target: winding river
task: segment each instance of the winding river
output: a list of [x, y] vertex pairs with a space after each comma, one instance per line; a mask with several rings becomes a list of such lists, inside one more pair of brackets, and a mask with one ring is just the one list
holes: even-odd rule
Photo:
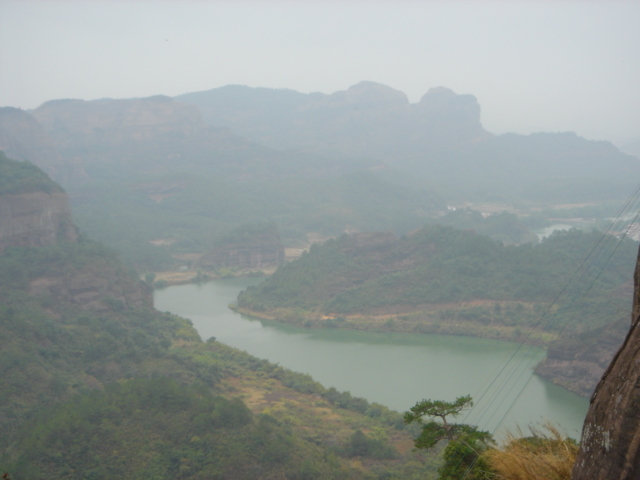
[[203, 339], [212, 338], [295, 371], [307, 373], [327, 387], [332, 387], [403, 412], [423, 398], [450, 400], [471, 393], [477, 405], [462, 420], [490, 431], [512, 430], [548, 420], [559, 426], [574, 438], [578, 438], [589, 401], [532, 374], [533, 368], [545, 355], [544, 349], [507, 342], [458, 336], [364, 332], [340, 329], [309, 329], [293, 327], [276, 322], [251, 319], [229, 310], [228, 303], [234, 303], [239, 292], [260, 279], [241, 278], [215, 281], [209, 283], [174, 286], [155, 292], [155, 305], [158, 310], [171, 312], [190, 319]]

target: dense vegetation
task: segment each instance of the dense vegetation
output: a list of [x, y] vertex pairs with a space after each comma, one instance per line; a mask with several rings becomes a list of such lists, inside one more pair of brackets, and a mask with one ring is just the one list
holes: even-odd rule
[[[424, 475], [431, 468], [419, 457], [395, 448], [410, 438], [398, 413], [347, 393], [325, 388], [306, 375], [298, 374], [211, 340], [203, 343], [188, 320], [154, 310], [149, 290], [134, 271], [125, 268], [114, 251], [80, 234], [78, 241], [63, 242], [45, 247], [9, 247], [0, 257], [0, 471], [9, 472], [13, 480], [71, 478], [136, 478], [177, 479], [225, 478], [358, 479], [380, 474], [390, 479]], [[7, 161], [7, 169], [0, 169], [0, 181], [29, 178], [30, 164]], [[266, 400], [259, 406], [245, 404], [240, 395], [260, 396]], [[232, 233], [238, 239], [256, 232], [248, 227]], [[262, 231], [273, 232], [275, 224], [262, 224]], [[323, 422], [317, 414], [330, 415], [331, 423]], [[47, 178], [36, 169], [35, 178]]]
[[[119, 264], [116, 252], [100, 243], [89, 239], [81, 234], [77, 242], [62, 242], [43, 248], [8, 248], [0, 258], [0, 288], [14, 288], [27, 289], [29, 281], [39, 276], [50, 275], [59, 275], [63, 269], [81, 268], [88, 263], [105, 262], [117, 265], [124, 271], [124, 267]], [[127, 271], [128, 276], [135, 277], [135, 272]]]
[[261, 239], [277, 243], [281, 242], [277, 224], [272, 221], [270, 222], [259, 222], [251, 224], [243, 224], [227, 233], [216, 236], [213, 241], [213, 245], [217, 247], [232, 246], [249, 246]]
[[[419, 227], [429, 216], [444, 208], [444, 201], [438, 196], [419, 188], [405, 188], [368, 171], [320, 178], [286, 178], [267, 181], [251, 179], [239, 181], [233, 178], [203, 174], [198, 176], [175, 173], [139, 181], [131, 178], [119, 178], [111, 182], [92, 181], [68, 188], [74, 209], [74, 217], [82, 230], [122, 252], [126, 260], [138, 265], [143, 270], [162, 270], [171, 265], [171, 254], [178, 252], [201, 252], [210, 247], [214, 239], [224, 236], [243, 224], [253, 224], [267, 220], [276, 222], [284, 242], [289, 245], [304, 245], [308, 232], [317, 232], [323, 235], [338, 235], [346, 229], [369, 230], [392, 230], [403, 233]], [[164, 246], [154, 246], [148, 242], [160, 239], [167, 240]]]
[[319, 448], [303, 450], [290, 429], [265, 414], [256, 418], [240, 400], [231, 400], [212, 395], [208, 389], [180, 385], [170, 378], [130, 380], [108, 385], [105, 390], [74, 397], [68, 402], [42, 412], [25, 426], [26, 432], [18, 447], [23, 453], [16, 464], [15, 478], [44, 479], [70, 476], [74, 478], [106, 478], [117, 477], [133, 479], [164, 478], [223, 478], [246, 479], [275, 477], [284, 475], [288, 478], [336, 478], [337, 460], [327, 462]]
[[[98, 243], [83, 238], [77, 243], [69, 242], [42, 248], [12, 248], [0, 257], [0, 394], [0, 470], [10, 472], [13, 480], [69, 478], [251, 478], [365, 478], [374, 470], [391, 478], [424, 475], [427, 468], [419, 458], [398, 454], [390, 438], [403, 430], [401, 414], [333, 389], [326, 389], [306, 375], [298, 374], [213, 341], [203, 343], [188, 321], [172, 315], [158, 313], [145, 304], [133, 305], [105, 297], [101, 308], [70, 303], [53, 294], [35, 296], [29, 293], [33, 282], [53, 276], [101, 275], [110, 283], [124, 282], [129, 290], [143, 288], [135, 276], [123, 270], [123, 276], [114, 276], [104, 265], [119, 264], [113, 252]], [[253, 391], [282, 391], [289, 401], [276, 404], [271, 410], [255, 415], [233, 393], [229, 378], [240, 379]], [[311, 412], [315, 409], [331, 409], [340, 421], [326, 425]], [[349, 467], [351, 457], [367, 464], [362, 470]]]
[[[42, 248], [11, 248], [0, 259], [0, 325], [2, 336], [0, 351], [3, 381], [0, 387], [2, 402], [1, 429], [9, 433], [34, 406], [45, 406], [67, 399], [75, 393], [87, 392], [103, 383], [134, 375], [142, 369], [145, 362], [157, 358], [166, 357], [168, 347], [187, 323], [165, 315], [155, 314], [149, 307], [127, 308], [122, 302], [106, 299], [107, 310], [96, 312], [65, 302], [51, 295], [36, 296], [29, 294], [29, 283], [44, 274], [85, 274], [95, 267], [102, 271], [106, 261], [112, 262], [114, 254], [95, 242], [83, 241], [76, 244], [69, 242]], [[136, 288], [137, 281], [130, 277], [129, 288]], [[11, 436], [6, 434], [0, 442], [4, 444]], [[118, 277], [106, 277], [106, 281], [118, 281]]]
[[5, 194], [11, 194], [30, 193], [38, 191], [43, 191], [49, 193], [62, 191], [62, 189], [37, 167], [29, 162], [17, 162], [8, 158], [3, 151], [0, 151], [0, 195]]
[[495, 441], [491, 433], [479, 430], [473, 425], [451, 423], [464, 410], [474, 405], [471, 396], [462, 396], [451, 402], [436, 400], [421, 400], [405, 414], [405, 422], [410, 423], [417, 422], [421, 424], [421, 432], [414, 442], [416, 449], [430, 450], [443, 441], [448, 440], [442, 455], [443, 461], [438, 471], [438, 480], [489, 480], [498, 478], [506, 480], [570, 480], [578, 449], [576, 440], [561, 434], [551, 423], [546, 423], [542, 429], [529, 425], [530, 435], [526, 436], [519, 430], [517, 435], [507, 431], [506, 440], [499, 446]]
[[468, 208], [464, 208], [448, 212], [447, 214], [437, 219], [438, 224], [447, 225], [463, 230], [471, 230], [478, 234], [485, 235], [490, 237], [505, 244], [537, 243], [538, 239], [536, 235], [530, 232], [521, 222], [516, 214], [505, 212], [484, 216], [478, 211]]
[[[346, 235], [313, 247], [300, 260], [284, 265], [268, 280], [241, 293], [238, 299], [238, 306], [258, 313], [287, 310], [304, 318], [307, 311], [338, 316], [348, 314], [404, 313], [399, 320], [419, 320], [410, 313], [422, 309], [431, 309], [432, 321], [445, 325], [456, 320], [468, 320], [480, 324], [531, 325], [541, 317], [545, 310], [567, 283], [602, 235], [598, 232], [585, 233], [577, 230], [556, 233], [538, 245], [506, 246], [487, 237], [443, 226], [430, 226], [398, 239], [390, 234]], [[610, 298], [616, 289], [631, 279], [637, 245], [633, 240], [624, 239], [609, 259], [606, 268], [586, 281], [546, 317], [547, 329], [562, 331], [567, 326], [581, 331], [600, 326], [618, 317], [628, 302], [621, 308]]]

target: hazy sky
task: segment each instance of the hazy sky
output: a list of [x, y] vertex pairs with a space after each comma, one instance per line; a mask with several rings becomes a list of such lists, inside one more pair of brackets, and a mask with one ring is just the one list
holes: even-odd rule
[[640, 1], [396, 1], [392, 2], [352, 1], [62, 1], [0, 0], [0, 105], [32, 109], [47, 100], [62, 98], [121, 98], [161, 94], [174, 95], [234, 84], [332, 93], [364, 80], [377, 81], [407, 93], [411, 102], [417, 102], [429, 88], [441, 85], [479, 98], [484, 127], [493, 132], [574, 131], [587, 138], [612, 140], [621, 143], [640, 136]]

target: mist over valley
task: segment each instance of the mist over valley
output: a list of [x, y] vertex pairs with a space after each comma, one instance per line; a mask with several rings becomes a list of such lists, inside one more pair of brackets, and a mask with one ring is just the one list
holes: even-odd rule
[[631, 479], [640, 474], [637, 351], [639, 328], [640, 157], [638, 112], [637, 7], [630, 2], [577, 4], [416, 2], [358, 4], [181, 2], [67, 4], [0, 1], [0, 211], [0, 469], [11, 480], [72, 478], [259, 479]]

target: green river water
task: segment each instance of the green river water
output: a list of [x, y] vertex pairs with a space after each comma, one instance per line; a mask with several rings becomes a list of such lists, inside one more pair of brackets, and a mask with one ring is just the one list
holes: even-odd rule
[[158, 310], [171, 312], [190, 319], [204, 340], [214, 336], [219, 341], [298, 372], [307, 373], [327, 387], [332, 387], [403, 412], [424, 398], [449, 400], [471, 393], [477, 405], [466, 416], [459, 419], [493, 432], [550, 421], [559, 426], [574, 438], [578, 438], [589, 401], [532, 374], [534, 366], [545, 357], [545, 349], [507, 342], [468, 337], [437, 335], [365, 332], [340, 329], [310, 329], [293, 327], [276, 322], [251, 319], [231, 311], [228, 306], [244, 288], [262, 280], [242, 278], [216, 281], [200, 285], [192, 284], [169, 287], [155, 292], [155, 305]]

